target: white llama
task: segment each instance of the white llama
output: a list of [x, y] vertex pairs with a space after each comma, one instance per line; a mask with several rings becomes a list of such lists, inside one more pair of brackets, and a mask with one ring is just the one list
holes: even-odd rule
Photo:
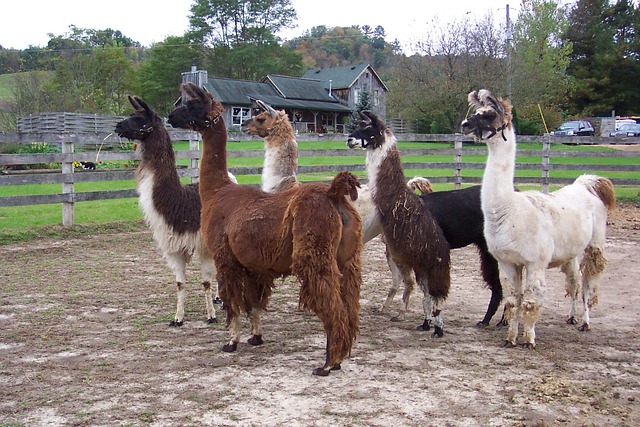
[[[485, 218], [484, 231], [489, 250], [498, 261], [503, 284], [509, 283], [512, 287], [511, 294], [506, 303], [509, 326], [505, 345], [515, 347], [519, 324], [523, 323], [522, 345], [531, 348], [535, 347], [535, 327], [546, 292], [546, 268], [560, 267], [566, 276], [565, 286], [567, 294], [572, 298], [569, 323], [576, 323], [575, 312], [580, 286], [580, 272], [582, 272], [582, 295], [584, 312], [579, 330], [590, 331], [590, 308], [598, 302], [598, 284], [606, 263], [604, 252], [607, 214], [615, 205], [614, 188], [609, 179], [592, 175], [582, 175], [572, 184], [550, 194], [533, 191], [515, 192], [513, 184], [515, 164], [516, 140], [511, 111], [512, 107], [508, 101], [494, 97], [487, 89], [469, 93], [468, 100], [476, 112], [462, 123], [462, 132], [484, 141], [488, 148], [488, 156], [482, 184], [481, 203]], [[526, 273], [523, 284], [523, 269]]]

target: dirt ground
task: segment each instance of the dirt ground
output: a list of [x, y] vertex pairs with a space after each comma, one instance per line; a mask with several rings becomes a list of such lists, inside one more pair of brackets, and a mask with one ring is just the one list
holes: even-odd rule
[[234, 354], [220, 351], [228, 335], [222, 323], [210, 326], [204, 322], [205, 312], [196, 268], [191, 268], [186, 321], [181, 329], [167, 326], [175, 310], [175, 295], [170, 272], [161, 259], [148, 232], [93, 236], [89, 238], [0, 246], [0, 426], [464, 426], [640, 426], [640, 264], [640, 207], [624, 206], [612, 214], [606, 250], [609, 262], [601, 284], [600, 303], [592, 312], [592, 332], [582, 332], [565, 323], [569, 305], [563, 293], [563, 278], [557, 269], [548, 271], [548, 296], [542, 319], [537, 326], [537, 349], [502, 348], [506, 330], [494, 326], [499, 314], [485, 330], [474, 327], [483, 315], [490, 296], [478, 276], [478, 258], [473, 248], [453, 251], [452, 288], [444, 313], [445, 335], [440, 340], [415, 329], [421, 322], [420, 298], [415, 294], [406, 321], [389, 322], [390, 314], [376, 314], [391, 281], [379, 239], [364, 247], [361, 332], [349, 360], [327, 378], [313, 377], [310, 372], [324, 361], [324, 335], [317, 317], [297, 311], [297, 285], [290, 279], [279, 282], [265, 319], [265, 344], [257, 348], [247, 344], [248, 324], [244, 322], [245, 337]]

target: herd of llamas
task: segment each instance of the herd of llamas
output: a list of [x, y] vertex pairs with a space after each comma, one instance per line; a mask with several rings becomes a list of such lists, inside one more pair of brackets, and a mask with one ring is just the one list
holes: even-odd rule
[[[136, 171], [140, 207], [160, 251], [174, 274], [177, 288], [177, 310], [171, 326], [182, 326], [184, 318], [186, 266], [194, 256], [200, 263], [208, 322], [217, 322], [213, 303], [222, 301], [230, 340], [221, 349], [226, 352], [236, 351], [240, 336], [240, 315], [247, 315], [251, 329], [250, 346], [263, 344], [262, 312], [266, 310], [277, 277], [295, 276], [300, 286], [299, 307], [318, 315], [326, 336], [325, 363], [311, 372], [326, 377], [350, 355], [359, 331], [362, 246], [379, 235], [384, 243], [392, 284], [380, 312], [388, 312], [402, 281], [404, 288], [401, 308], [392, 321], [403, 321], [416, 283], [422, 291], [424, 319], [418, 330], [433, 330], [432, 337], [444, 336], [443, 308], [450, 290], [450, 250], [474, 244], [479, 252], [481, 276], [492, 293], [486, 313], [476, 326], [487, 327], [504, 298], [504, 312], [497, 326], [508, 326], [505, 346], [535, 347], [535, 325], [540, 316], [546, 287], [545, 270], [557, 266], [565, 275], [565, 291], [571, 299], [568, 323], [577, 324], [577, 306], [582, 292], [582, 319], [578, 330], [590, 331], [590, 309], [598, 302], [598, 284], [606, 263], [604, 248], [608, 212], [616, 205], [612, 181], [595, 175], [582, 175], [572, 184], [550, 194], [514, 190], [516, 140], [509, 101], [493, 96], [487, 89], [469, 93], [468, 102], [475, 112], [461, 123], [461, 132], [487, 144], [488, 154], [482, 185], [456, 190], [434, 192], [428, 180], [417, 176], [407, 182], [394, 133], [379, 116], [364, 110], [357, 128], [347, 137], [347, 147], [365, 149], [368, 184], [363, 186], [353, 174], [341, 171], [330, 183], [300, 183], [297, 178], [297, 138], [286, 113], [254, 98], [254, 114], [241, 125], [242, 132], [263, 138], [265, 153], [261, 188], [239, 184], [227, 168], [227, 128], [222, 116], [223, 106], [207, 90], [189, 82], [180, 86], [181, 98], [167, 120], [174, 127], [197, 131], [203, 140], [199, 184], [185, 185], [179, 182], [171, 140], [162, 120], [140, 97], [129, 97], [135, 113], [115, 126], [117, 135], [138, 141], [140, 163]], [[524, 330], [518, 342], [519, 324]]]

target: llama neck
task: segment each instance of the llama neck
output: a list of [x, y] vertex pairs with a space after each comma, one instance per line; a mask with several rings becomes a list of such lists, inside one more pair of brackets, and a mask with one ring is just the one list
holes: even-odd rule
[[201, 131], [202, 139], [202, 156], [199, 177], [199, 184], [201, 196], [214, 192], [225, 185], [231, 183], [228, 172], [226, 152], [227, 142], [227, 134], [225, 122], [221, 117], [217, 122]]
[[137, 171], [139, 177], [148, 172], [152, 173], [154, 177], [154, 181], [163, 185], [179, 183], [179, 176], [176, 169], [176, 164], [175, 155], [169, 135], [162, 126], [162, 130], [154, 131], [143, 141], [139, 144], [140, 150], [140, 162]]
[[387, 141], [383, 146], [377, 149], [371, 149], [367, 151], [367, 168], [369, 180], [369, 185], [374, 202], [383, 214], [396, 205], [396, 200], [407, 197], [408, 189], [406, 185], [404, 173], [399, 152], [394, 137], [391, 141]]
[[297, 168], [297, 143], [294, 135], [289, 135], [284, 139], [272, 136], [264, 138], [265, 156], [262, 177], [262, 189], [266, 192], [277, 192], [297, 183], [297, 178], [296, 174]]
[[512, 124], [504, 131], [504, 139], [501, 132], [497, 134], [487, 141], [488, 152], [488, 156], [482, 182], [483, 187], [482, 198], [483, 206], [488, 207], [502, 204], [505, 200], [509, 200], [514, 191], [513, 185], [515, 166], [516, 144], [515, 135]]

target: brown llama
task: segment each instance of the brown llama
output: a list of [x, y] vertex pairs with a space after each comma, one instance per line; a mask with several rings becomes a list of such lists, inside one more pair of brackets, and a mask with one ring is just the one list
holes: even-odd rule
[[116, 124], [115, 133], [128, 139], [140, 141], [137, 147], [140, 163], [136, 170], [137, 188], [139, 195], [139, 203], [145, 219], [153, 234], [154, 239], [168, 265], [174, 273], [177, 289], [177, 307], [175, 315], [169, 326], [183, 326], [186, 292], [186, 267], [193, 256], [200, 262], [203, 289], [205, 294], [205, 304], [208, 323], [217, 322], [213, 302], [214, 286], [216, 300], [218, 300], [217, 284], [214, 280], [215, 270], [211, 255], [203, 243], [200, 228], [200, 216], [201, 204], [197, 184], [185, 185], [181, 183], [177, 172], [175, 155], [171, 141], [162, 119], [140, 98], [128, 96], [135, 111], [130, 117]]
[[[265, 158], [262, 175], [262, 189], [267, 192], [278, 192], [299, 185], [297, 178], [297, 165], [298, 147], [296, 137], [286, 112], [281, 110], [276, 110], [264, 101], [258, 99], [254, 99], [255, 106], [254, 115], [243, 122], [241, 129], [245, 133], [263, 138], [265, 150]], [[399, 288], [400, 283], [404, 282], [403, 304], [400, 312], [390, 320], [399, 321], [403, 319], [409, 304], [409, 297], [415, 287], [415, 280], [410, 269], [400, 269], [386, 251], [387, 260], [392, 276], [392, 284], [385, 301], [380, 310], [383, 314], [388, 311]], [[358, 198], [353, 203], [361, 217], [363, 225], [363, 243], [365, 244], [382, 233], [382, 228], [377, 210], [373, 203], [368, 185], [363, 185], [358, 190]], [[433, 191], [430, 183], [426, 178], [416, 177], [408, 185], [413, 191], [417, 189], [425, 193]]]
[[[511, 294], [506, 303], [509, 328], [505, 342], [505, 346], [516, 346], [519, 324], [523, 323], [522, 344], [528, 348], [535, 348], [535, 325], [539, 318], [546, 291], [546, 268], [560, 267], [565, 276], [565, 290], [571, 301], [570, 318], [566, 321], [571, 324], [577, 323], [575, 316], [576, 304], [580, 290], [580, 272], [582, 277], [583, 316], [579, 331], [590, 331], [590, 309], [598, 302], [598, 285], [606, 264], [604, 250], [608, 211], [615, 207], [615, 191], [610, 179], [593, 175], [581, 175], [571, 184], [549, 194], [536, 191], [515, 192], [513, 185], [516, 149], [516, 135], [512, 120], [512, 106], [509, 101], [495, 97], [487, 90], [469, 92], [468, 103], [476, 112], [461, 123], [461, 130], [466, 135], [472, 135], [486, 143], [488, 151], [481, 192], [482, 208], [485, 217], [484, 232], [489, 249], [498, 261], [501, 275], [511, 286]], [[526, 274], [523, 282], [523, 270]]]
[[226, 307], [230, 338], [223, 351], [231, 352], [237, 349], [240, 331], [239, 316], [242, 309], [249, 317], [252, 335], [249, 345], [263, 344], [260, 314], [267, 306], [276, 277], [295, 275], [301, 284], [299, 301], [300, 307], [315, 312], [322, 322], [326, 336], [326, 356], [324, 365], [313, 370], [314, 375], [326, 376], [333, 370], [340, 369], [342, 360], [349, 355], [359, 330], [359, 298], [361, 282], [361, 268], [362, 234], [360, 217], [347, 198], [356, 199], [359, 184], [355, 176], [347, 172], [338, 173], [331, 184], [313, 183], [303, 185], [278, 193], [267, 193], [251, 186], [235, 184], [229, 180], [226, 155], [227, 137], [226, 125], [221, 115], [222, 106], [210, 93], [191, 83], [181, 85], [183, 103], [171, 112], [168, 120], [174, 127], [191, 129], [202, 133], [203, 146], [200, 172], [201, 218], [203, 238], [214, 258], [221, 297]]
[[450, 284], [450, 248], [442, 230], [420, 197], [407, 187], [395, 136], [382, 120], [370, 112], [364, 112], [362, 123], [349, 135], [347, 144], [351, 148], [358, 146], [366, 150], [366, 161], [370, 187], [373, 201], [379, 213], [385, 242], [393, 260], [399, 267], [413, 270], [417, 282], [423, 292], [423, 306], [425, 313], [430, 313], [430, 318], [425, 318], [421, 329], [428, 330], [433, 321], [434, 327], [433, 336], [439, 337], [443, 336], [442, 306], [448, 295]]

